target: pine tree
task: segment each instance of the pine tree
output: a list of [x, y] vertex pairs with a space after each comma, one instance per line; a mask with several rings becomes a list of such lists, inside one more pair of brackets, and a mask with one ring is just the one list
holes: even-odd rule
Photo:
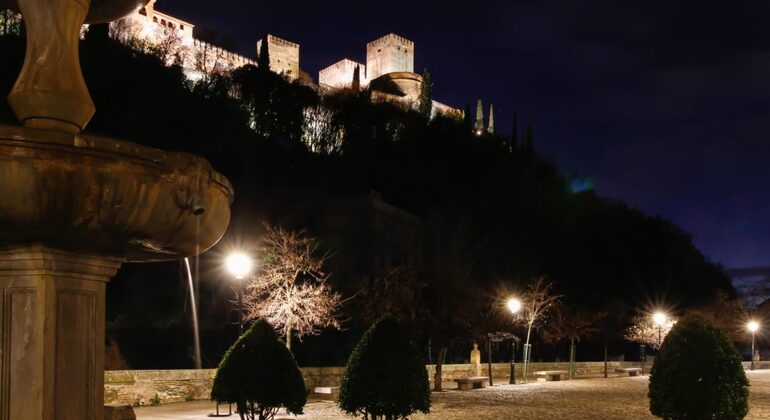
[[531, 122], [528, 122], [526, 128], [524, 140], [524, 150], [528, 153], [532, 153], [534, 152], [533, 143], [533, 131]]
[[433, 86], [430, 75], [427, 68], [425, 68], [422, 76], [422, 80], [420, 88], [420, 93], [418, 103], [418, 112], [425, 117], [429, 119], [431, 118], [433, 109], [432, 92]]
[[481, 135], [484, 131], [484, 114], [483, 107], [481, 99], [477, 100], [476, 118], [474, 130], [476, 135]]
[[306, 401], [306, 392], [303, 377], [292, 354], [279, 339], [272, 327], [264, 320], [259, 319], [235, 343], [227, 352], [221, 362], [214, 378], [210, 395], [213, 401], [235, 403], [242, 419], [255, 420], [272, 420], [280, 407], [285, 407], [290, 414], [302, 414]]
[[493, 135], [495, 130], [494, 125], [494, 108], [493, 104], [490, 104], [489, 118], [489, 122], [487, 132]]
[[258, 59], [258, 68], [265, 70], [270, 70], [270, 61], [268, 41], [269, 36], [265, 35], [262, 40], [260, 45], [260, 49]]
[[385, 315], [364, 333], [350, 357], [340, 385], [339, 404], [341, 409], [352, 416], [373, 420], [386, 420], [406, 419], [416, 412], [428, 413], [430, 409], [430, 392], [427, 371], [418, 349], [403, 326], [391, 315]]
[[354, 91], [358, 92], [360, 89], [360, 67], [361, 66], [357, 65], [356, 66], [353, 73], [353, 78], [351, 87]]

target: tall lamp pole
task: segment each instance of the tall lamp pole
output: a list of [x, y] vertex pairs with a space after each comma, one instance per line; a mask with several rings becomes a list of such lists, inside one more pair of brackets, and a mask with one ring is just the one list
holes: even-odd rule
[[658, 351], [662, 344], [662, 326], [668, 321], [668, 317], [665, 313], [661, 312], [656, 312], [653, 316], [653, 322], [657, 325], [658, 331]]
[[747, 328], [751, 333], [752, 338], [751, 349], [751, 359], [750, 370], [755, 370], [755, 362], [754, 358], [755, 350], [755, 333], [759, 330], [760, 324], [756, 321], [752, 320], [747, 324]]
[[[516, 384], [515, 371], [515, 355], [516, 345], [515, 347], [516, 337], [512, 333], [512, 350], [510, 368], [510, 377], [509, 384]], [[507, 306], [510, 312], [511, 312], [515, 319], [516, 315], [520, 310], [522, 305], [520, 300], [516, 298], [510, 298], [507, 302]]]
[[[244, 253], [233, 253], [226, 258], [225, 264], [228, 271], [238, 280], [242, 282], [251, 271], [253, 265], [251, 257]], [[240, 292], [236, 291], [236, 294], [238, 298], [239, 326], [239, 335], [243, 334], [243, 290], [242, 286]]]

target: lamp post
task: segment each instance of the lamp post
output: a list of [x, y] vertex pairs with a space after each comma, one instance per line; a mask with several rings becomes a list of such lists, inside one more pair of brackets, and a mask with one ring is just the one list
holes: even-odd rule
[[[510, 367], [510, 379], [509, 384], [515, 384], [515, 342], [516, 340], [515, 335], [512, 334], [512, 351]], [[520, 300], [516, 298], [510, 298], [507, 302], [507, 307], [514, 317], [514, 319], [516, 315], [520, 310], [522, 305]]]
[[756, 321], [753, 320], [747, 323], [747, 328], [751, 333], [752, 337], [751, 354], [751, 359], [750, 370], [755, 370], [754, 352], [755, 354], [755, 333], [759, 330], [760, 324]]
[[657, 325], [658, 331], [658, 351], [662, 344], [662, 326], [668, 321], [668, 317], [665, 313], [661, 312], [656, 312], [653, 316], [653, 322]]
[[[226, 258], [225, 264], [228, 271], [239, 281], [244, 279], [251, 271], [253, 265], [252, 260], [247, 254], [238, 252], [240, 253], [233, 253]], [[243, 290], [239, 291], [241, 292], [235, 291], [238, 298], [239, 326], [239, 335], [243, 335]]]

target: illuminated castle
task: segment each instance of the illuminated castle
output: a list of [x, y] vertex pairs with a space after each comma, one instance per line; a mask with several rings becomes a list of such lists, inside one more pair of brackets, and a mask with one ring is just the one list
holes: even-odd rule
[[[398, 35], [391, 33], [366, 44], [366, 64], [346, 58], [321, 70], [319, 74], [319, 85], [324, 91], [352, 88], [356, 70], [358, 69], [358, 77], [360, 88], [370, 87], [376, 100], [395, 102], [410, 107], [417, 103], [420, 94], [422, 82], [422, 76], [414, 72], [414, 54], [415, 46], [414, 42]], [[434, 115], [439, 114], [458, 116], [462, 115], [461, 111], [438, 102], [434, 101]]]
[[[307, 73], [303, 72], [300, 66], [300, 45], [271, 34], [266, 35], [271, 70], [282, 75], [288, 80], [315, 86], [323, 93], [351, 87], [358, 71], [358, 87], [371, 89], [374, 100], [398, 103], [410, 108], [414, 107], [420, 95], [422, 76], [414, 72], [414, 42], [392, 33], [366, 44], [366, 64], [346, 58], [320, 71], [317, 86]], [[111, 34], [125, 41], [138, 39], [150, 45], [161, 46], [168, 64], [181, 64], [190, 79], [199, 79], [204, 73], [229, 71], [248, 64], [256, 65], [256, 61], [195, 38], [193, 24], [155, 10], [156, 0], [149, 0], [148, 4], [133, 15], [111, 25]], [[460, 116], [462, 111], [434, 101], [434, 114]], [[255, 45], [257, 55], [263, 40], [258, 40]]]

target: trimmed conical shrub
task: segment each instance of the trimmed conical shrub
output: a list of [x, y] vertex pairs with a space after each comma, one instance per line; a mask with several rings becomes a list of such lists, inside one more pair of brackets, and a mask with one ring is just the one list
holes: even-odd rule
[[236, 404], [242, 419], [270, 420], [274, 417], [280, 407], [286, 407], [287, 411], [294, 414], [302, 414], [307, 397], [303, 377], [292, 355], [279, 338], [272, 327], [264, 320], [258, 320], [236, 342], [227, 352], [219, 366], [212, 386], [211, 399], [219, 402]]
[[650, 410], [654, 415], [667, 419], [742, 419], [748, 414], [748, 382], [742, 364], [742, 357], [724, 332], [699, 315], [688, 315], [676, 324], [666, 338], [654, 362], [649, 383]]
[[381, 419], [393, 420], [403, 419], [416, 412], [428, 413], [430, 408], [430, 391], [426, 368], [417, 348], [403, 328], [392, 316], [386, 315], [378, 321], [364, 334], [351, 355], [341, 385], [339, 397], [339, 405], [346, 413], [372, 420]]

